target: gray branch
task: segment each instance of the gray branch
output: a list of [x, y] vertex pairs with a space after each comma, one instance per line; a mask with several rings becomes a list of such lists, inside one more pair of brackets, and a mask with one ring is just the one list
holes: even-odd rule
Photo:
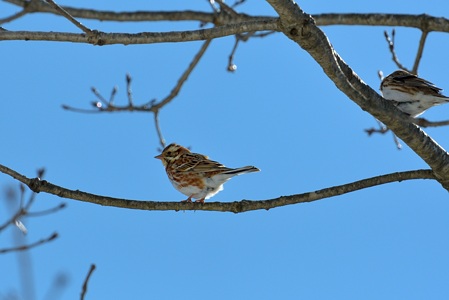
[[283, 33], [309, 53], [338, 88], [364, 110], [368, 112], [388, 127], [430, 166], [434, 172], [437, 179], [445, 189], [449, 191], [449, 154], [420, 128], [414, 124], [412, 119], [396, 108], [391, 102], [384, 99], [375, 91], [361, 80], [358, 76], [343, 60], [333, 48], [327, 37], [316, 25], [312, 17], [304, 12], [291, 0], [267, 0], [279, 14]]
[[374, 177], [350, 183], [301, 194], [286, 196], [265, 200], [246, 200], [230, 202], [210, 202], [206, 203], [184, 202], [143, 201], [122, 199], [103, 196], [88, 193], [77, 190], [72, 190], [61, 187], [44, 180], [37, 178], [28, 178], [0, 164], [0, 172], [8, 175], [28, 186], [32, 191], [37, 193], [42, 192], [52, 194], [60, 197], [82, 201], [105, 206], [109, 206], [132, 209], [159, 211], [174, 210], [174, 211], [185, 210], [197, 210], [227, 212], [239, 213], [256, 210], [267, 210], [278, 207], [295, 204], [309, 202], [332, 197], [375, 186], [398, 181], [417, 179], [436, 179], [432, 170], [418, 170], [393, 173]]
[[[194, 21], [219, 25], [226, 24], [231, 20], [236, 23], [272, 19], [278, 19], [274, 17], [260, 16], [252, 16], [240, 13], [231, 17], [226, 14], [220, 14], [189, 10], [181, 11], [141, 11], [119, 12], [76, 8], [67, 6], [61, 6], [71, 15], [77, 18], [98, 20], [103, 21], [126, 22], [172, 21]], [[449, 20], [442, 17], [437, 18], [424, 14], [419, 15], [401, 14], [352, 13], [330, 13], [328, 14], [322, 14], [312, 15], [315, 21], [318, 26], [347, 25], [378, 26], [397, 26], [417, 28], [428, 32], [432, 31], [449, 32]], [[2, 0], [20, 7], [25, 7], [27, 12], [35, 12], [58, 14], [45, 1], [39, 0], [30, 1], [22, 0]]]
[[182, 42], [208, 40], [242, 33], [258, 31], [279, 31], [278, 24], [276, 19], [265, 19], [265, 20], [245, 22], [236, 24], [230, 24], [212, 28], [188, 31], [158, 32], [143, 32], [134, 34], [126, 33], [108, 33], [97, 31], [93, 31], [92, 35], [58, 32], [44, 32], [16, 31], [0, 30], [0, 40], [51, 41], [83, 43], [88, 43], [96, 45], [101, 45], [122, 44], [126, 45], [135, 44], [145, 44], [175, 42]]

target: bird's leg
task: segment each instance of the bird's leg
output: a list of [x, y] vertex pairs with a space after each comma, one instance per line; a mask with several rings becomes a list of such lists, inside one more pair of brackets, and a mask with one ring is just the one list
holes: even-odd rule
[[204, 203], [205, 199], [206, 198], [202, 198], [202, 199], [195, 200], [195, 203]]
[[193, 197], [191, 196], [190, 196], [185, 200], [180, 201], [182, 202], [186, 202], [191, 203], [192, 202], [191, 198]]

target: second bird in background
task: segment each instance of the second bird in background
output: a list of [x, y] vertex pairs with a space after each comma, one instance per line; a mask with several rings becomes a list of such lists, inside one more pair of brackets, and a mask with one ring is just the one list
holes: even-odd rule
[[380, 89], [384, 98], [388, 100], [394, 101], [396, 106], [403, 112], [408, 114], [412, 117], [417, 117], [431, 107], [449, 102], [449, 98], [445, 96], [441, 93], [442, 89], [437, 87], [432, 83], [416, 76], [406, 71], [401, 70], [397, 70], [383, 79], [381, 83]]

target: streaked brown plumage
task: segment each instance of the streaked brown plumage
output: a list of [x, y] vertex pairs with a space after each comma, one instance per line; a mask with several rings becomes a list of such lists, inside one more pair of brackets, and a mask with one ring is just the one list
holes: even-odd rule
[[188, 197], [185, 201], [189, 201], [193, 198], [198, 200], [194, 202], [204, 202], [204, 200], [210, 198], [223, 189], [223, 185], [226, 181], [235, 176], [241, 174], [260, 171], [257, 167], [249, 166], [234, 169], [225, 167], [223, 164], [211, 160], [206, 156], [197, 153], [193, 153], [188, 149], [182, 146], [175, 144], [170, 144], [163, 150], [161, 154], [155, 157], [161, 160], [166, 170], [169, 180], [176, 189]]
[[433, 106], [443, 104], [449, 102], [449, 98], [445, 96], [440, 92], [443, 91], [432, 83], [403, 70], [397, 70], [383, 79], [380, 88], [384, 98], [388, 100], [392, 100], [399, 109], [413, 117], [417, 117]]

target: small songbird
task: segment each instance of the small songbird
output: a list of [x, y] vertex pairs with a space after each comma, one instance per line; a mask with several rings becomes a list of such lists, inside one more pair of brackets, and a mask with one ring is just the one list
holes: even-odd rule
[[412, 117], [417, 117], [431, 107], [449, 102], [449, 97], [444, 96], [441, 92], [442, 90], [429, 81], [420, 78], [408, 72], [401, 70], [397, 70], [383, 79], [380, 86], [380, 89], [385, 99], [393, 101], [396, 106], [402, 111], [408, 114]]
[[248, 166], [234, 169], [225, 167], [225, 166], [215, 161], [209, 160], [208, 157], [201, 154], [193, 153], [188, 149], [179, 145], [172, 143], [165, 148], [160, 155], [154, 157], [160, 159], [166, 170], [169, 180], [176, 189], [188, 197], [184, 202], [191, 202], [192, 198], [199, 200], [194, 201], [204, 203], [204, 200], [213, 196], [223, 189], [223, 184], [234, 176], [252, 172], [257, 172], [261, 170], [253, 166]]

